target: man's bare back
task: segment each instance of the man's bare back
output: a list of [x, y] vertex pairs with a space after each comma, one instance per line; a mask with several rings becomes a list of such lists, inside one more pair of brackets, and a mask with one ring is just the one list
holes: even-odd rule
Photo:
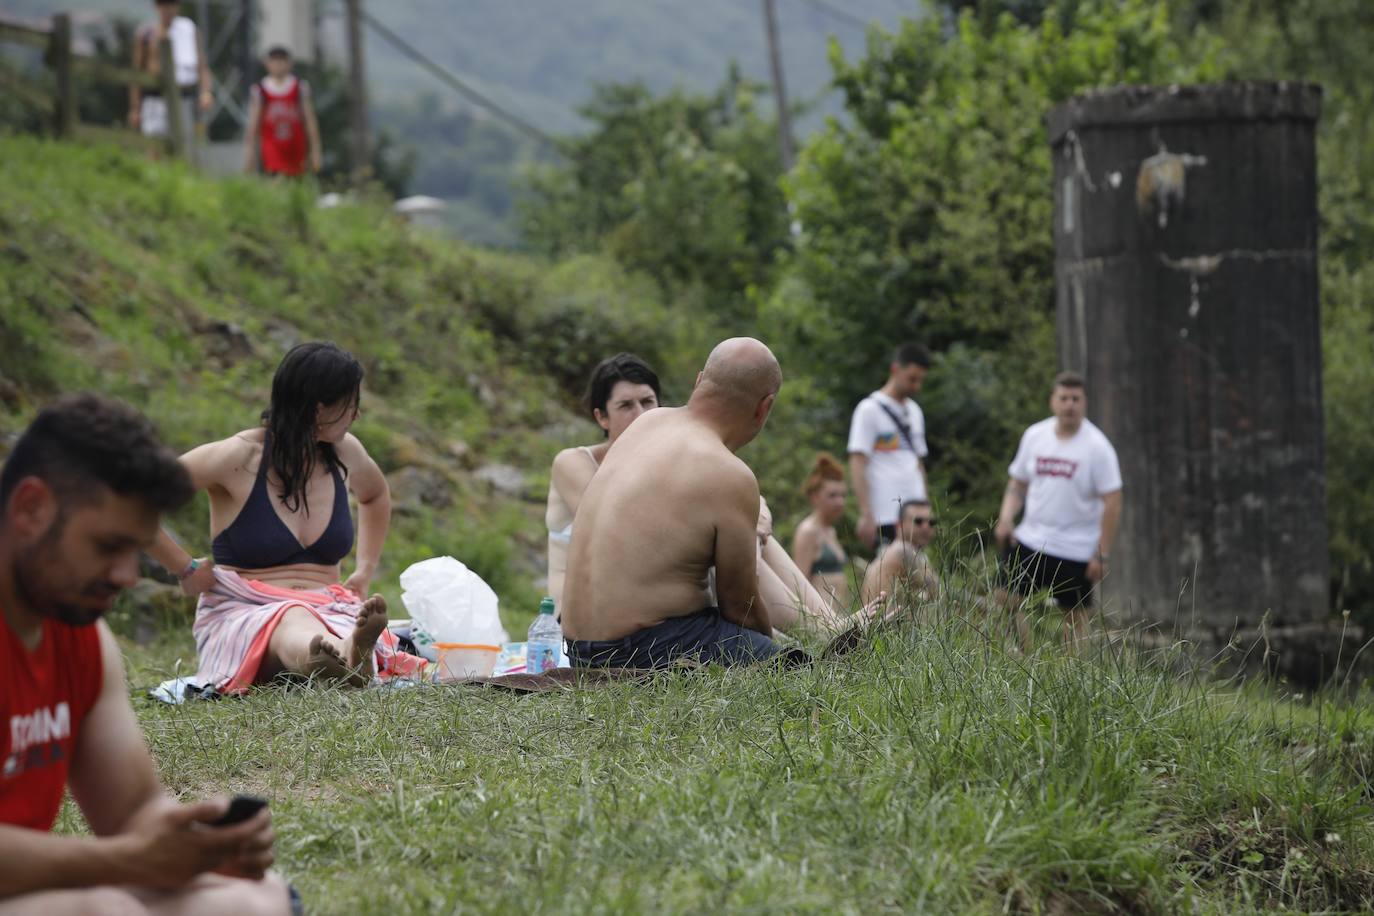
[[[717, 344], [700, 373], [687, 407], [646, 412], [614, 443], [583, 496], [575, 520], [564, 590], [563, 625], [574, 663], [612, 666], [669, 664], [677, 657], [736, 663], [772, 657], [777, 651], [766, 606], [758, 593], [756, 525], [760, 507], [759, 489], [752, 471], [733, 454], [761, 432], [782, 384], [781, 369], [766, 345], [750, 338], [736, 338]], [[707, 575], [715, 567], [715, 607], [708, 590]]]
[[[669, 619], [695, 613], [713, 604], [707, 580], [709, 570], [717, 564], [717, 542], [722, 520], [735, 521], [751, 538], [758, 512], [758, 488], [753, 474], [707, 426], [693, 419], [685, 408], [659, 408], [644, 415], [616, 441], [585, 493], [578, 512], [570, 551], [562, 621], [568, 639], [613, 640]], [[753, 564], [756, 554], [747, 538], [739, 552]]]
[[861, 601], [866, 604], [876, 601], [883, 593], [893, 598], [900, 588], [903, 597], [918, 595], [924, 598], [931, 598], [939, 588], [939, 580], [925, 551], [901, 540], [886, 546], [879, 555], [867, 568], [861, 589]]

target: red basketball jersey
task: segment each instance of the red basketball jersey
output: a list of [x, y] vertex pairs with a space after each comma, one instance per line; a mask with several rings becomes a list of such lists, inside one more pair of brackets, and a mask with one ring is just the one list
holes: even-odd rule
[[302, 81], [291, 75], [283, 86], [275, 89], [266, 78], [255, 85], [254, 90], [261, 102], [261, 118], [259, 126], [261, 164], [264, 173], [298, 176], [306, 169], [307, 141], [304, 120], [303, 95], [309, 90]]
[[73, 754], [83, 720], [98, 699], [104, 675], [97, 626], [74, 627], [49, 619], [44, 622], [42, 641], [36, 650], [29, 651], [0, 617], [0, 823], [45, 831], [50, 830], [59, 812]]

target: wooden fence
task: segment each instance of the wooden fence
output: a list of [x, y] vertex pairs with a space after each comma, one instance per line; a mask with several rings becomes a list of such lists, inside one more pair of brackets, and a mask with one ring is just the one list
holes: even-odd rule
[[[0, 70], [0, 81], [6, 90], [38, 107], [51, 110], [54, 133], [60, 138], [110, 141], [146, 149], [165, 150], [180, 159], [188, 155], [182, 121], [184, 113], [179, 101], [180, 90], [176, 83], [170, 42], [164, 37], [159, 44], [160, 74], [154, 75], [111, 64], [101, 59], [74, 54], [72, 17], [68, 14], [56, 14], [47, 27], [0, 15], [0, 42], [31, 47], [45, 51], [45, 62], [54, 74], [54, 90], [50, 91]], [[140, 132], [126, 128], [80, 123], [78, 104], [78, 84], [83, 81], [110, 83], [160, 92], [168, 102], [168, 137], [162, 138], [145, 137]]]

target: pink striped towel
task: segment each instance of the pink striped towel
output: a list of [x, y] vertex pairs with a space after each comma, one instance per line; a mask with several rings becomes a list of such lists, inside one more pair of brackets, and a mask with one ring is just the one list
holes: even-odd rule
[[[245, 578], [235, 572], [215, 567], [216, 585], [200, 597], [193, 627], [201, 668], [190, 681], [200, 687], [212, 687], [222, 694], [243, 694], [253, 685], [273, 633], [285, 612], [295, 606], [313, 613], [329, 633], [341, 640], [353, 631], [362, 602], [356, 594], [337, 584], [318, 590], [295, 590]], [[423, 659], [398, 651], [395, 635], [384, 630], [373, 655], [378, 678], [415, 677], [423, 670]]]

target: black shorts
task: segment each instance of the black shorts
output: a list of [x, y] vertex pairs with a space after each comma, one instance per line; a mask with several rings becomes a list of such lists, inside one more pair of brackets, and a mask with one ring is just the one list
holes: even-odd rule
[[1047, 591], [1063, 609], [1091, 608], [1093, 583], [1087, 576], [1088, 564], [1056, 557], [1032, 550], [1014, 540], [1002, 558], [1002, 582], [1011, 593], [1026, 596]]
[[893, 524], [877, 526], [877, 539], [876, 548], [880, 549], [885, 546], [894, 543], [897, 537], [897, 524]]
[[697, 613], [669, 619], [618, 640], [601, 641], [567, 640], [567, 649], [572, 667], [631, 668], [660, 668], [668, 666], [682, 656], [707, 664], [740, 665], [769, 659], [781, 653], [781, 648], [767, 636], [724, 619], [717, 607], [708, 607]]

